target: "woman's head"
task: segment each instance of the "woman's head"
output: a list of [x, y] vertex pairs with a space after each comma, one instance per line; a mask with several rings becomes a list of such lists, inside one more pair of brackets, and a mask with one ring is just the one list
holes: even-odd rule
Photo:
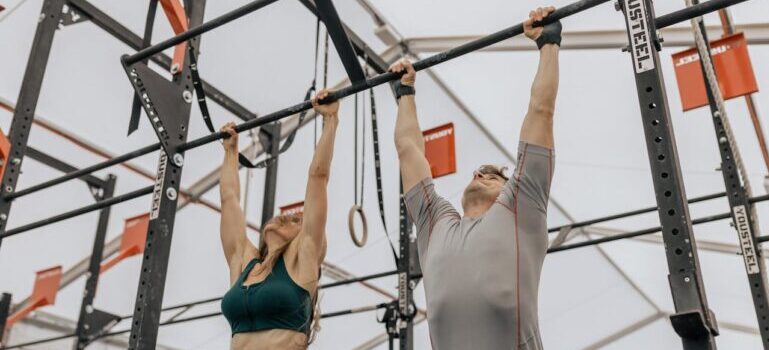
[[267, 222], [262, 229], [262, 236], [260, 242], [259, 252], [264, 258], [270, 249], [274, 250], [288, 245], [298, 234], [300, 232], [302, 219], [299, 215], [292, 214], [288, 215], [281, 215], [274, 217]]

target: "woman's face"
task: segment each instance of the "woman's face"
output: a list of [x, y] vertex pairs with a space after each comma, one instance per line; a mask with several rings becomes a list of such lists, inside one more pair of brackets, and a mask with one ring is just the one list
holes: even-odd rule
[[278, 216], [268, 221], [263, 230], [265, 238], [269, 242], [274, 242], [281, 245], [291, 241], [299, 234], [301, 227], [301, 217], [294, 215], [281, 215], [283, 216]]

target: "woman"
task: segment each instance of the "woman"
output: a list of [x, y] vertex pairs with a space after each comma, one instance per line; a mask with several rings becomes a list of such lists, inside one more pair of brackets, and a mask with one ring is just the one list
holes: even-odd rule
[[246, 236], [245, 216], [240, 206], [240, 189], [238, 167], [238, 136], [233, 123], [226, 124], [221, 130], [230, 134], [229, 138], [224, 140], [225, 156], [221, 171], [220, 191], [222, 212], [220, 231], [223, 249], [229, 267], [231, 288], [223, 297], [222, 310], [232, 329], [231, 349], [306, 349], [317, 328], [318, 314], [315, 310], [320, 268], [326, 252], [325, 230], [327, 207], [327, 187], [338, 120], [339, 101], [319, 106], [318, 100], [326, 97], [329, 92], [323, 89], [312, 100], [315, 111], [323, 116], [324, 127], [310, 166], [305, 196], [303, 216], [287, 215], [274, 217], [262, 227], [259, 248], [250, 243]]

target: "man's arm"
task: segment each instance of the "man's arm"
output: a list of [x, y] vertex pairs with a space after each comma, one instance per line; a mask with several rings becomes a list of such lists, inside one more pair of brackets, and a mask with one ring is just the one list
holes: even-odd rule
[[[398, 102], [398, 113], [395, 128], [395, 143], [399, 159], [404, 191], [407, 192], [422, 180], [431, 176], [430, 166], [425, 156], [425, 151], [424, 140], [418, 120], [416, 111], [415, 96], [412, 94], [401, 96]], [[401, 85], [414, 87], [416, 73], [411, 63], [404, 59], [390, 66], [390, 70], [394, 72], [405, 72], [401, 79]]]
[[524, 21], [525, 35], [533, 40], [540, 39], [540, 57], [538, 69], [531, 90], [531, 95], [528, 110], [523, 123], [520, 137], [521, 141], [528, 143], [545, 147], [550, 149], [554, 149], [553, 124], [553, 118], [559, 79], [559, 68], [558, 59], [560, 39], [560, 23], [554, 23], [544, 27], [531, 28], [535, 21], [540, 21], [554, 11], [555, 7], [546, 7], [531, 11], [528, 20]]

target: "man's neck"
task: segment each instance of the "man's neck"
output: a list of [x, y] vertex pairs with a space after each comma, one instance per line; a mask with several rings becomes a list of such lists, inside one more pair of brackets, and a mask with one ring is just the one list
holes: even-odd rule
[[468, 204], [464, 210], [464, 216], [467, 218], [478, 218], [484, 215], [489, 209], [493, 205], [494, 201], [481, 201], [479, 200]]

